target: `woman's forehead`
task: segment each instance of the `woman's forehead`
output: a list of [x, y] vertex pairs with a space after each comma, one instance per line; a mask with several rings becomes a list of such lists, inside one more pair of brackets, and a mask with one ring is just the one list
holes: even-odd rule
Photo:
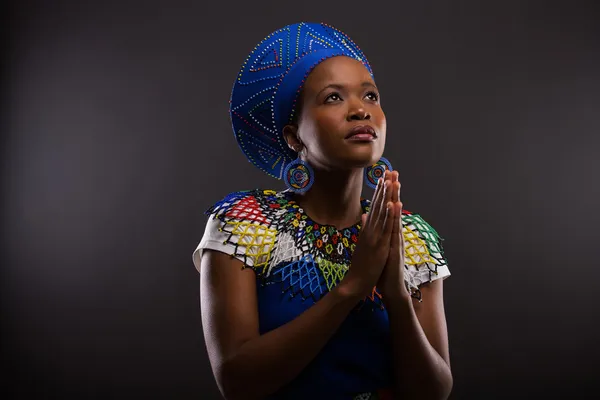
[[344, 56], [333, 57], [324, 61], [315, 67], [306, 79], [306, 87], [312, 89], [319, 90], [319, 87], [334, 84], [343, 86], [362, 85], [364, 81], [373, 83], [373, 80], [368, 70], [360, 61]]

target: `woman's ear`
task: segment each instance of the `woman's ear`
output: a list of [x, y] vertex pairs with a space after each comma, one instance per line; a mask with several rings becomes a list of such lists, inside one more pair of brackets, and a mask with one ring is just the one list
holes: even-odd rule
[[297, 135], [298, 129], [297, 125], [290, 124], [283, 127], [283, 135], [286, 142], [289, 148], [297, 152], [299, 152], [302, 147], [302, 144], [299, 139]]

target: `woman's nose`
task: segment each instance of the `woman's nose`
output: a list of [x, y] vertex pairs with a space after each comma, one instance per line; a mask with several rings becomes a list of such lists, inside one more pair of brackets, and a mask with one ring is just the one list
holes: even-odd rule
[[353, 107], [349, 110], [347, 118], [348, 121], [355, 120], [369, 120], [371, 116], [370, 115], [362, 105], [354, 107]]

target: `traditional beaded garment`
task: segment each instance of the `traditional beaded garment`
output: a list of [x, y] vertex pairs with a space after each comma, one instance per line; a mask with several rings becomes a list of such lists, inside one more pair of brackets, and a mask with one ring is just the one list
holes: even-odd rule
[[[208, 209], [209, 217], [204, 235], [193, 256], [194, 263], [199, 271], [202, 249], [211, 249], [223, 252], [242, 261], [244, 268], [255, 270], [257, 282], [257, 301], [260, 333], [264, 334], [293, 320], [333, 289], [344, 277], [351, 266], [352, 255], [359, 242], [361, 226], [357, 224], [341, 229], [319, 223], [310, 218], [294, 199], [293, 192], [256, 189], [231, 193]], [[390, 388], [392, 380], [392, 365], [388, 314], [375, 287], [372, 294], [359, 302], [326, 345], [297, 378], [276, 393], [273, 398], [297, 399], [314, 398], [357, 398], [374, 399], [381, 395], [380, 389]], [[405, 245], [405, 281], [419, 298], [419, 285], [450, 275], [441, 244], [443, 239], [420, 215], [403, 210], [402, 220]], [[369, 212], [370, 201], [361, 199], [363, 212]]]
[[[293, 199], [290, 191], [277, 192], [270, 190], [251, 190], [231, 193], [206, 212], [220, 221], [220, 231], [227, 233], [224, 242], [232, 246], [232, 255], [243, 260], [245, 266], [250, 267], [255, 271], [261, 284], [280, 283], [283, 292], [316, 302], [343, 279], [351, 264], [351, 258], [357, 244], [361, 226], [358, 224], [339, 230], [332, 226], [319, 224], [311, 219]], [[420, 298], [419, 285], [437, 276], [439, 266], [445, 266], [446, 262], [443, 256], [442, 239], [434, 229], [419, 215], [403, 210], [402, 220], [405, 245], [406, 280], [407, 286], [415, 291], [414, 295]], [[364, 300], [382, 307], [381, 296], [374, 287], [373, 294]], [[370, 202], [362, 198], [361, 203], [364, 212], [368, 212]]]

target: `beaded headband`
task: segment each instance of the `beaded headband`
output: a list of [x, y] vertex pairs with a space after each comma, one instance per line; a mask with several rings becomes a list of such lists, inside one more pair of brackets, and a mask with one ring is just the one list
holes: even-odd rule
[[308, 23], [299, 23], [286, 26], [270, 34], [255, 47], [243, 64], [233, 87], [230, 102], [230, 114], [233, 130], [238, 144], [249, 161], [272, 177], [281, 179], [286, 166], [297, 158], [297, 154], [287, 146], [282, 133], [283, 127], [293, 121], [297, 107], [296, 103], [305, 80], [313, 69], [324, 60], [337, 56], [347, 56], [362, 62], [373, 77], [370, 65], [359, 47], [344, 33], [326, 24]]

